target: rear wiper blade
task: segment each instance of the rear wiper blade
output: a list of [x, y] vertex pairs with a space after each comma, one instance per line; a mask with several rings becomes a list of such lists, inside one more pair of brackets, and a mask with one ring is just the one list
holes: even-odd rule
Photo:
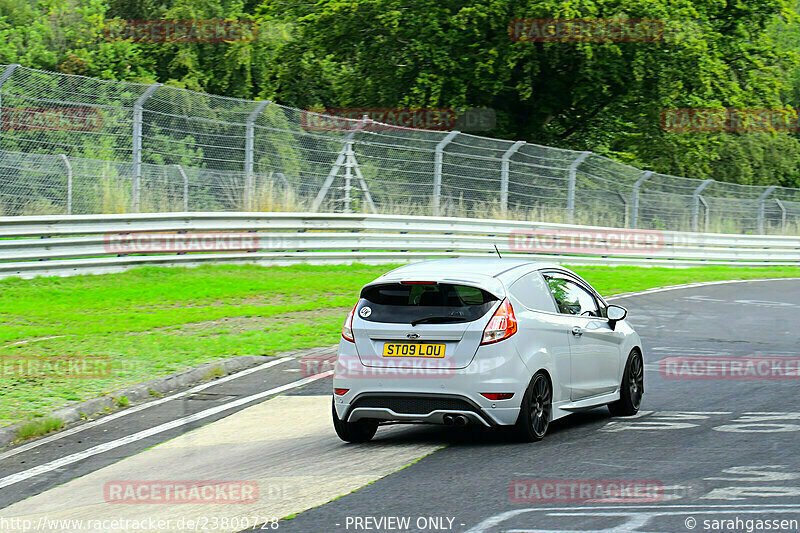
[[411, 324], [412, 326], [416, 326], [417, 324], [433, 322], [448, 322], [465, 321], [464, 317], [448, 316], [432, 316], [428, 317], [422, 318], [412, 321]]

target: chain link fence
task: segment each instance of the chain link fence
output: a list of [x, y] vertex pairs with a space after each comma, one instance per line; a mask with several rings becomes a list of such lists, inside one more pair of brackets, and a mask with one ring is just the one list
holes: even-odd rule
[[204, 94], [165, 86], [106, 81], [9, 65], [0, 67], [0, 215], [75, 214], [196, 211], [288, 211], [361, 212], [513, 219], [637, 228], [742, 233], [799, 233], [800, 229], [800, 189], [748, 186], [645, 172], [595, 154], [477, 136], [460, 132], [413, 129], [361, 120], [328, 117], [266, 101], [251, 101]]

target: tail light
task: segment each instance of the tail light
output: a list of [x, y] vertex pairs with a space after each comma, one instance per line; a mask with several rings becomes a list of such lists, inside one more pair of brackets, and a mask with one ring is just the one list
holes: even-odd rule
[[342, 331], [342, 337], [346, 340], [350, 342], [354, 342], [354, 337], [352, 329], [352, 323], [356, 308], [358, 304], [356, 304], [352, 310], [348, 314], [343, 326]]
[[334, 394], [340, 396], [345, 395], [349, 390], [350, 389], [342, 388], [334, 388]]
[[490, 400], [502, 400], [511, 399], [514, 395], [514, 393], [482, 393], [480, 394]]
[[505, 298], [492, 317], [484, 330], [481, 345], [492, 344], [503, 340], [513, 335], [517, 332], [517, 321], [511, 303]]

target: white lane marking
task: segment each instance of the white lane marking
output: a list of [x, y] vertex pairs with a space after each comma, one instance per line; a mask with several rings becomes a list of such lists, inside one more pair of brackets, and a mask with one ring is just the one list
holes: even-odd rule
[[59, 338], [64, 338], [63, 334], [58, 336], [53, 336], [41, 338], [26, 340], [15, 342], [5, 346], [2, 348], [7, 348], [15, 346], [25, 345], [30, 343], [37, 342], [54, 339]]
[[98, 419], [54, 434], [17, 447], [0, 454], [0, 461], [40, 446], [123, 417], [177, 399], [187, 396], [206, 389], [250, 374], [294, 359], [293, 357], [285, 357], [214, 380], [201, 384], [183, 392], [126, 409]]
[[775, 469], [786, 469], [787, 465], [760, 465], [756, 466], [735, 466], [722, 470], [723, 474], [729, 474], [729, 476], [708, 477], [702, 478], [705, 480], [713, 480], [743, 482], [769, 482], [791, 480], [800, 478], [800, 474], [792, 472], [776, 472]]
[[800, 487], [794, 486], [785, 487], [767, 486], [749, 486], [745, 487], [739, 486], [727, 487], [714, 488], [706, 495], [700, 498], [706, 500], [744, 500], [748, 498], [754, 498], [765, 497], [769, 498], [784, 497], [800, 498]]
[[[603, 510], [618, 510], [624, 513], [633, 510], [653, 509], [656, 514], [665, 515], [672, 515], [683, 514], [688, 511], [699, 514], [725, 514], [731, 512], [753, 513], [769, 511], [774, 512], [785, 512], [800, 511], [800, 505], [792, 504], [743, 504], [735, 505], [722, 504], [718, 505], [625, 505], [611, 506], [534, 508], [516, 509], [504, 512], [490, 517], [469, 529], [466, 533], [481, 533], [519, 515], [532, 512], [542, 512], [554, 516], [581, 515], [597, 515], [606, 514], [596, 512]], [[589, 511], [589, 513], [579, 513], [575, 511]], [[589, 533], [589, 530], [581, 530], [581, 533]], [[515, 529], [506, 531], [528, 531]], [[535, 531], [547, 531], [540, 528]], [[679, 512], [680, 508], [686, 511]]]
[[766, 278], [758, 279], [736, 280], [727, 280], [702, 282], [661, 287], [634, 292], [618, 294], [604, 299], [609, 300], [626, 298], [634, 296], [644, 295], [680, 289], [700, 287], [716, 285], [753, 282], [774, 281], [792, 280], [796, 281], [800, 280], [798, 277], [787, 277], [785, 278]]
[[647, 411], [648, 417], [642, 421], [641, 416], [628, 417], [623, 420], [617, 420], [609, 422], [598, 430], [601, 432], [618, 432], [630, 430], [673, 430], [688, 429], [700, 426], [693, 421], [703, 421], [708, 420], [710, 416], [723, 415], [732, 415], [732, 412], [713, 411], [709, 412], [703, 411], [699, 412], [691, 411]]
[[159, 425], [116, 440], [107, 442], [35, 467], [0, 479], [0, 489], [39, 475], [52, 471], [88, 458], [178, 427], [197, 421], [246, 404], [251, 402], [295, 388], [332, 375], [334, 370], [331, 370], [318, 374], [255, 394], [218, 406]]
[[764, 433], [793, 432], [800, 431], [800, 425], [786, 422], [789, 421], [794, 422], [800, 420], [800, 413], [796, 412], [775, 412], [771, 413], [745, 413], [736, 420], [732, 420], [730, 424], [714, 427], [711, 430], [722, 432], [741, 433]]

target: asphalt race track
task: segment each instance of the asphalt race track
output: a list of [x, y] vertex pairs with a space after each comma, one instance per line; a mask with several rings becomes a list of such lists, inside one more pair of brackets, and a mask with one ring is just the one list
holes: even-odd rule
[[[800, 280], [772, 280], [717, 284], [633, 295], [612, 300], [629, 308], [629, 317], [644, 341], [646, 391], [640, 414], [631, 418], [612, 418], [604, 407], [554, 422], [542, 443], [518, 444], [505, 435], [473, 429], [403, 426], [381, 428], [372, 443], [360, 445], [341, 444], [330, 425], [330, 379], [323, 373], [303, 379], [297, 360], [281, 360], [272, 366], [189, 395], [11, 455], [15, 449], [0, 453], [0, 519], [86, 519], [154, 516], [174, 520], [190, 515], [253, 516], [253, 521], [234, 529], [231, 522], [204, 530], [229, 531], [246, 529], [258, 521], [259, 529], [285, 532], [408, 531], [504, 532], [541, 531], [640, 531], [644, 532], [747, 531], [798, 531], [800, 524], [800, 403], [796, 361], [800, 358]], [[255, 480], [261, 489], [256, 504], [206, 505], [149, 503], [132, 505], [109, 502], [102, 490], [112, 480], [154, 480]], [[668, 358], [713, 356], [761, 364], [758, 377], [747, 373], [691, 379], [660, 362]], [[627, 486], [617, 497], [570, 496], [570, 486]], [[88, 531], [62, 526], [58, 531]], [[274, 520], [307, 509], [290, 519]]]

